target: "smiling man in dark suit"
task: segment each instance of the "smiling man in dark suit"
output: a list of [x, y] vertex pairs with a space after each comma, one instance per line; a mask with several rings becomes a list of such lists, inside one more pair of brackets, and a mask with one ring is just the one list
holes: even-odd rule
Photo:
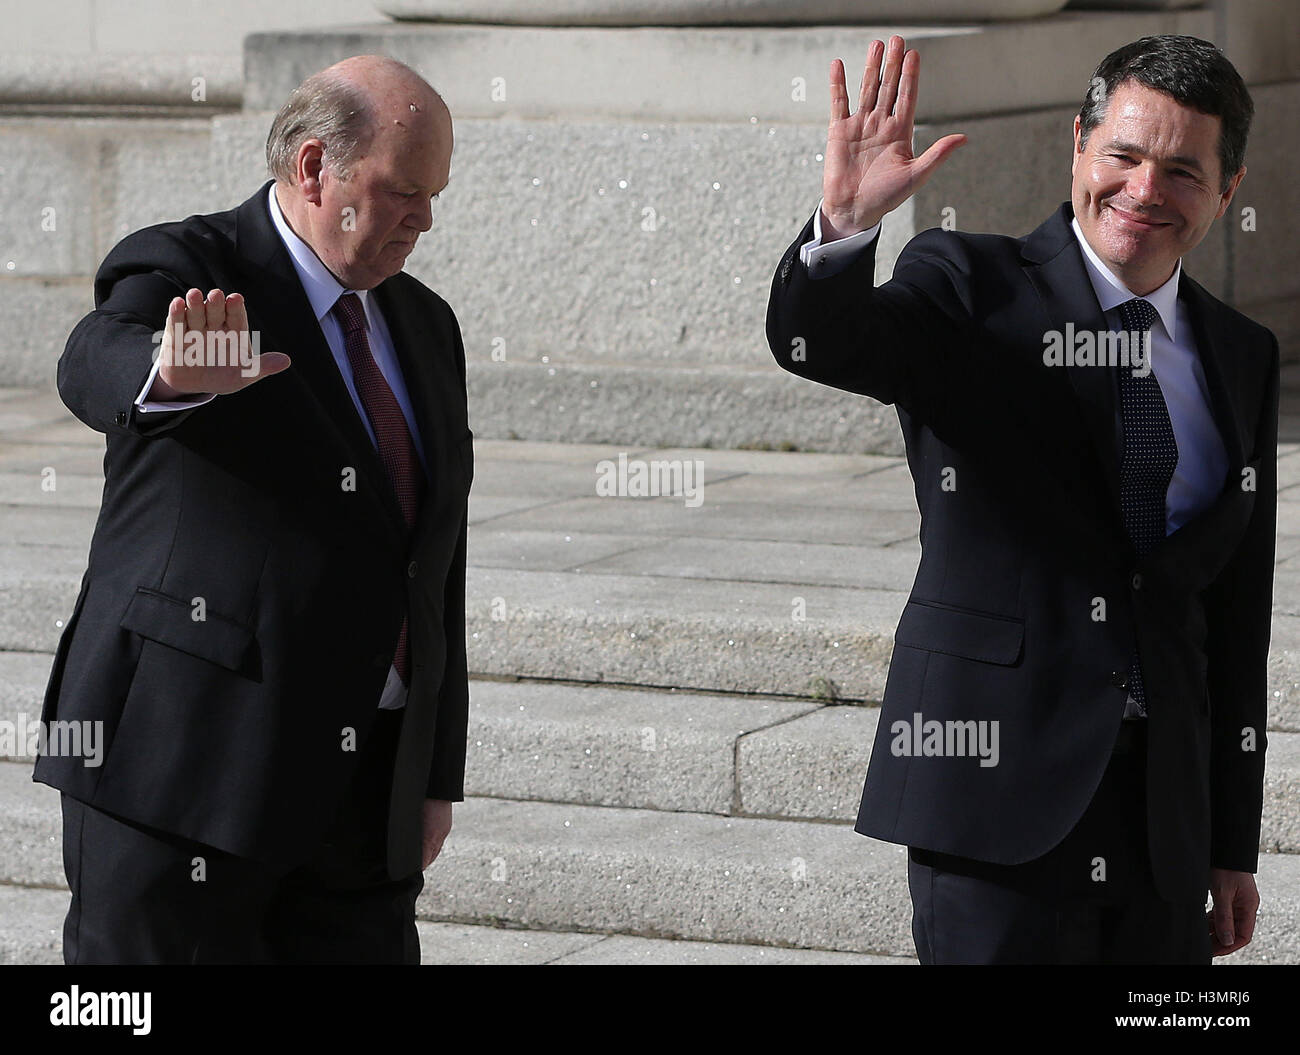
[[783, 257], [772, 286], [767, 332], [774, 356], [787, 371], [897, 406], [922, 517], [920, 569], [901, 619], [856, 830], [908, 846], [914, 937], [921, 962], [1206, 962], [1250, 942], [1259, 899], [1254, 880], [1260, 832], [1276, 502], [1278, 346], [1272, 333], [1210, 296], [1182, 270], [1181, 259], [1225, 213], [1242, 178], [1252, 103], [1241, 78], [1217, 48], [1193, 37], [1146, 37], [1109, 54], [1097, 68], [1074, 126], [1071, 199], [1026, 238], [926, 230], [904, 248], [890, 282], [873, 287], [878, 225], [965, 139], [946, 135], [917, 158], [911, 148], [920, 59], [897, 38], [871, 44], [856, 113], [850, 116], [842, 63], [834, 62], [822, 205]]
[[101, 722], [109, 745], [101, 767], [54, 755], [38, 758], [34, 777], [63, 791], [65, 865], [73, 897], [64, 930], [65, 962], [420, 962], [413, 903], [451, 825], [452, 803], [463, 798], [467, 691], [464, 627], [466, 501], [472, 475], [463, 347], [456, 319], [445, 301], [401, 269], [416, 240], [432, 224], [431, 201], [447, 184], [452, 146], [451, 118], [437, 93], [408, 67], [382, 56], [357, 56], [311, 77], [293, 93], [273, 122], [266, 148], [271, 181], [236, 209], [139, 230], [112, 249], [95, 278], [95, 310], [77, 324], [58, 366], [59, 393], [77, 417], [106, 436], [105, 491], [81, 592], [56, 654], [43, 717]]

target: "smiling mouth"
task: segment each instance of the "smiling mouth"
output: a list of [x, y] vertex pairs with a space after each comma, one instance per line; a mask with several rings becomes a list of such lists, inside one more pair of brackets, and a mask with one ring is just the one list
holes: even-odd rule
[[1143, 230], [1153, 230], [1159, 227], [1167, 226], [1169, 222], [1151, 220], [1126, 211], [1114, 205], [1105, 206], [1118, 216], [1126, 225]]

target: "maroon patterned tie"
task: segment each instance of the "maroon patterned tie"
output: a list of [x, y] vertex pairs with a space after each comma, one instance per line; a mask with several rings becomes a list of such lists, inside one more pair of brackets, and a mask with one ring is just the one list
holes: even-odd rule
[[[422, 484], [422, 468], [401, 407], [373, 358], [367, 336], [364, 309], [356, 293], [343, 293], [332, 309], [343, 327], [346, 351], [352, 370], [355, 387], [377, 438], [380, 457], [397, 498], [408, 528], [414, 525]], [[408, 623], [404, 617], [393, 662], [404, 683], [410, 684], [410, 663], [408, 647]]]

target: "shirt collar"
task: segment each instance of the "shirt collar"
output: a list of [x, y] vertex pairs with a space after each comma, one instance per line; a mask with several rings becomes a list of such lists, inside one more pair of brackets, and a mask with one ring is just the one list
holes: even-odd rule
[[[1071, 219], [1071, 227], [1083, 253], [1085, 265], [1096, 296], [1103, 311], [1108, 311], [1137, 296], [1121, 282], [1095, 252], [1084, 236], [1076, 218]], [[1156, 310], [1171, 341], [1176, 340], [1176, 306], [1179, 280], [1181, 272], [1181, 258], [1179, 258], [1171, 276], [1165, 283], [1144, 297]]]
[[354, 292], [359, 298], [368, 321], [368, 290], [349, 290], [342, 286], [306, 242], [301, 239], [290, 227], [279, 206], [275, 191], [276, 185], [273, 181], [268, 190], [268, 201], [271, 218], [276, 230], [290, 255], [292, 262], [318, 322], [332, 310], [339, 297], [346, 292]]

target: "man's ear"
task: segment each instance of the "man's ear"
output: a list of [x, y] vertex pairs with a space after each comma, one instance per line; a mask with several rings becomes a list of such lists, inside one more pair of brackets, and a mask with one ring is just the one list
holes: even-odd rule
[[1071, 166], [1071, 174], [1073, 175], [1079, 163], [1081, 146], [1080, 136], [1081, 128], [1081, 118], [1077, 113], [1074, 118], [1073, 129], [1073, 150]]
[[1215, 219], [1220, 219], [1225, 213], [1232, 200], [1235, 193], [1248, 169], [1243, 165], [1241, 169], [1234, 175], [1227, 188], [1221, 195], [1221, 201]]
[[323, 165], [324, 141], [317, 139], [307, 139], [300, 147], [297, 158], [297, 166], [298, 188], [305, 200], [317, 205], [321, 205], [321, 172]]

